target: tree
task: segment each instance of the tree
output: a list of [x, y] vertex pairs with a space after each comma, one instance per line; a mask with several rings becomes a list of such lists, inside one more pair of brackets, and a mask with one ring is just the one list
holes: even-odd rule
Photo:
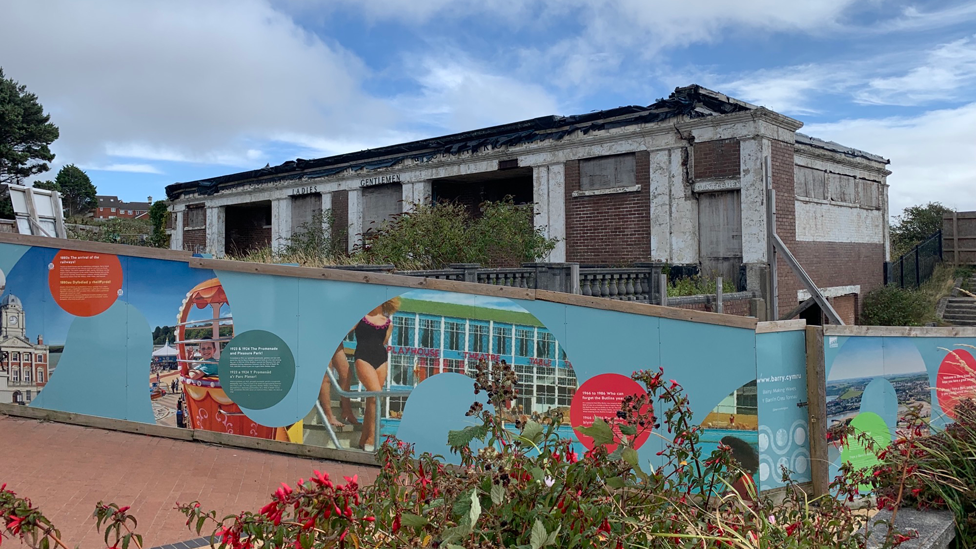
[[165, 231], [166, 229], [166, 221], [169, 214], [167, 201], [159, 200], [152, 204], [149, 211], [149, 215], [152, 226], [152, 231], [150, 237], [150, 245], [154, 247], [165, 248], [169, 248], [169, 238]]
[[58, 184], [54, 181], [47, 180], [45, 181], [35, 181], [32, 187], [45, 190], [52, 190], [60, 192], [60, 188]]
[[96, 189], [86, 173], [72, 164], [63, 167], [58, 173], [55, 180], [55, 184], [62, 195], [63, 200], [69, 216], [86, 213], [96, 202]]
[[925, 205], [918, 205], [906, 208], [901, 215], [894, 218], [895, 222], [890, 231], [892, 246], [892, 257], [898, 257], [906, 253], [942, 228], [944, 214], [954, 211], [938, 202], [931, 202]]
[[0, 67], [0, 184], [20, 184], [26, 178], [49, 170], [48, 162], [52, 161], [55, 156], [48, 146], [59, 137], [59, 128], [50, 122], [50, 116], [45, 113], [35, 94], [28, 92], [25, 86], [5, 77]]

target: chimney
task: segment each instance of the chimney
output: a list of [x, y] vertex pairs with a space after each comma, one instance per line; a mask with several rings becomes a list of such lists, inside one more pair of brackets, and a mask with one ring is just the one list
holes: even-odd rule
[[148, 199], [148, 203], [151, 205], [153, 201], [152, 200], [152, 196], [149, 196]]
[[39, 345], [43, 345], [43, 335], [38, 335], [37, 338], [37, 344]]

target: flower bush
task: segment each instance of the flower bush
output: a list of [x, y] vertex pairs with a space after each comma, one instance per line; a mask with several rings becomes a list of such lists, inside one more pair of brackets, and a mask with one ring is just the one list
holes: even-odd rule
[[[451, 465], [438, 455], [416, 454], [412, 446], [390, 437], [379, 450], [380, 471], [374, 483], [362, 486], [354, 476], [338, 480], [318, 471], [292, 486], [283, 484], [262, 509], [221, 517], [196, 502], [177, 504], [189, 527], [199, 534], [209, 533], [216, 545], [238, 549], [263, 547], [322, 548], [394, 547], [469, 548], [716, 548], [862, 548], [866, 540], [860, 529], [864, 519], [844, 503], [856, 496], [865, 475], [849, 470], [832, 484], [832, 496], [812, 499], [792, 483], [778, 504], [758, 495], [752, 479], [735, 461], [730, 448], [721, 445], [708, 455], [701, 449], [701, 427], [693, 423], [688, 400], [678, 383], [664, 378], [663, 370], [634, 372], [633, 377], [647, 392], [625, 398], [615, 418], [576, 428], [593, 440], [593, 448], [581, 455], [557, 432], [563, 418], [553, 411], [537, 421], [525, 417], [513, 404], [517, 396], [515, 372], [508, 363], [478, 364], [473, 390], [487, 395], [487, 402], [477, 401], [468, 410], [473, 424], [449, 434], [448, 442], [461, 464]], [[124, 508], [100, 504], [96, 512], [100, 527], [106, 524], [106, 543], [142, 545]], [[23, 523], [31, 522], [35, 542], [57, 534], [51, 525], [4, 499], [0, 511], [8, 519], [7, 530], [25, 540]], [[644, 468], [638, 457], [637, 442], [648, 437], [657, 441], [661, 466]], [[905, 537], [889, 536], [887, 547], [897, 546]]]
[[923, 508], [948, 509], [954, 513], [956, 528], [955, 546], [960, 549], [976, 549], [976, 403], [969, 399], [961, 401], [955, 410], [956, 421], [937, 433], [928, 436], [928, 426], [919, 413], [919, 408], [912, 408], [901, 420], [909, 425], [900, 432], [892, 444], [878, 453], [881, 463], [873, 469], [871, 481], [879, 507], [896, 511], [901, 505]]

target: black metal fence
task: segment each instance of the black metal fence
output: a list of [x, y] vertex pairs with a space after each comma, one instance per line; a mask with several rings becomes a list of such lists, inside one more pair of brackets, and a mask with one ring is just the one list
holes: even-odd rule
[[885, 264], [885, 279], [887, 284], [893, 284], [903, 288], [917, 288], [931, 277], [936, 267], [943, 259], [942, 231], [940, 230], [899, 258]]

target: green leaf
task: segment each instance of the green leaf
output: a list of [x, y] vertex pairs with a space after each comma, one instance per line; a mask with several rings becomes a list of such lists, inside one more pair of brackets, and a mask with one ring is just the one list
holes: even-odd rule
[[623, 460], [623, 452], [625, 448], [624, 444], [619, 444], [613, 452], [608, 455], [608, 459], [613, 460]]
[[556, 529], [552, 532], [550, 532], [546, 541], [546, 545], [555, 545], [556, 541], [556, 537], [561, 529], [561, 524], [557, 524]]
[[611, 487], [616, 489], [623, 488], [626, 484], [623, 478], [619, 477], [612, 477], [606, 480], [606, 484]]
[[196, 525], [196, 531], [198, 535], [199, 535], [202, 530], [203, 526], [205, 525], [206, 519], [207, 518], [205, 515], [201, 515], [198, 519]]
[[460, 495], [453, 505], [452, 510], [455, 516], [462, 520], [470, 514], [472, 498], [470, 494], [474, 491], [473, 489], [464, 492]]
[[476, 426], [468, 426], [459, 431], [455, 430], [448, 431], [448, 443], [453, 449], [462, 448], [467, 446], [475, 439], [483, 440], [488, 432], [488, 427], [484, 424]]
[[622, 459], [633, 467], [635, 468], [639, 468], [639, 460], [638, 455], [636, 450], [630, 447], [626, 447], [622, 452]]
[[636, 426], [630, 425], [622, 425], [618, 428], [622, 434], [629, 436], [635, 436], [637, 432]]
[[584, 435], [592, 438], [595, 446], [599, 446], [614, 443], [614, 435], [612, 430], [607, 422], [601, 418], [598, 417], [594, 419], [593, 424], [589, 427], [576, 427], [577, 430]]
[[470, 498], [471, 498], [471, 504], [468, 516], [469, 521], [470, 521], [469, 525], [473, 530], [473, 528], [481, 514], [481, 506], [479, 498], [476, 490], [472, 490]]
[[404, 512], [401, 516], [401, 525], [408, 527], [419, 528], [424, 526], [428, 523], [428, 519], [424, 517], [409, 513]]
[[522, 437], [536, 445], [543, 435], [544, 429], [540, 423], [529, 420], [526, 424], [521, 433], [521, 437]]
[[545, 527], [538, 518], [531, 529], [530, 542], [532, 549], [540, 549], [547, 543], [548, 535]]
[[540, 481], [545, 479], [545, 473], [540, 467], [536, 466], [530, 469], [529, 471], [532, 476], [534, 480], [538, 480]]
[[504, 486], [499, 483], [491, 486], [491, 499], [493, 504], [497, 505], [501, 505], [504, 501], [506, 491], [505, 490]]

